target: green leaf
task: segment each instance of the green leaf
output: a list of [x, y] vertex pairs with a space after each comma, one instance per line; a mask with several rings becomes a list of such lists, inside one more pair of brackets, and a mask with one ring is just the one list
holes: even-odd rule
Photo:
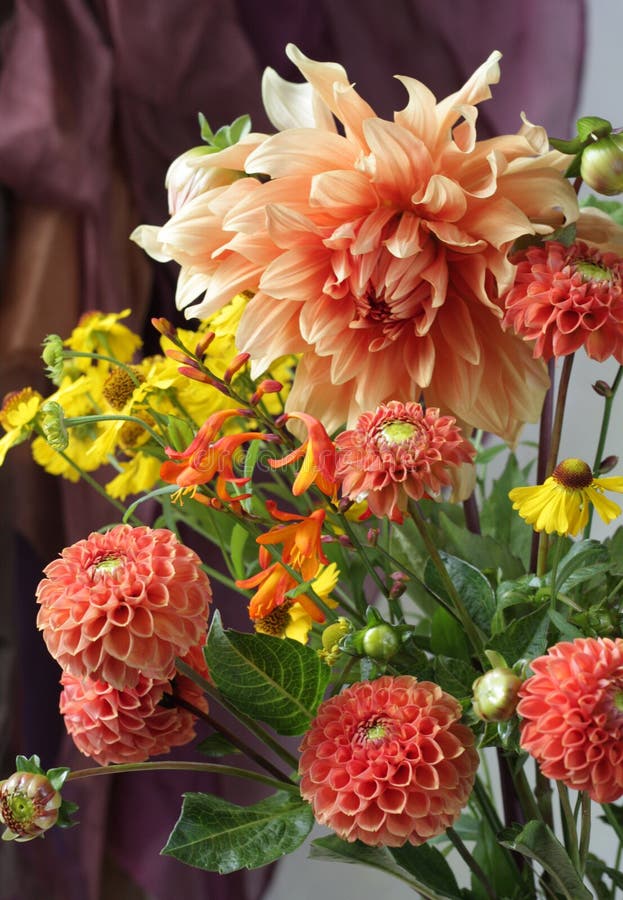
[[17, 755], [15, 763], [15, 768], [17, 772], [21, 771], [36, 774], [44, 774], [39, 757], [35, 754], [29, 758], [22, 755]]
[[[487, 578], [475, 567], [461, 559], [441, 551], [440, 555], [450, 578], [461, 598], [465, 607], [475, 624], [486, 634], [490, 633], [491, 620], [496, 609], [494, 592]], [[424, 569], [424, 580], [428, 587], [437, 595], [445, 598], [450, 606], [452, 603], [434, 563], [429, 558]]]
[[237, 579], [244, 579], [246, 574], [244, 562], [244, 551], [248, 540], [249, 534], [248, 530], [238, 523], [236, 523], [232, 531], [231, 536], [230, 550], [231, 556], [231, 562]]
[[67, 767], [57, 767], [47, 771], [46, 776], [50, 782], [53, 788], [57, 791], [61, 790], [71, 770]]
[[399, 864], [418, 880], [421, 884], [440, 892], [446, 897], [460, 897], [460, 890], [452, 870], [443, 855], [435, 848], [428, 844], [417, 846], [407, 844], [397, 848], [390, 848], [390, 853]]
[[504, 443], [498, 443], [485, 448], [480, 449], [477, 453], [475, 459], [475, 463], [478, 465], [486, 465], [500, 454], [508, 449], [507, 445]]
[[[506, 849], [499, 844], [490, 827], [481, 820], [478, 824], [479, 834], [472, 852], [473, 856], [486, 874], [497, 896], [502, 897], [511, 897], [515, 895], [518, 879], [517, 869], [513, 864]], [[471, 883], [472, 890], [475, 900], [489, 900], [489, 897], [481, 881], [472, 874]]]
[[508, 545], [501, 543], [489, 535], [474, 534], [464, 527], [458, 525], [442, 513], [440, 517], [440, 524], [449, 541], [448, 549], [462, 559], [468, 559], [472, 565], [480, 569], [493, 571], [500, 570], [503, 578], [508, 579], [516, 578], [524, 574], [524, 568], [520, 559], [513, 555]]
[[285, 793], [280, 792], [251, 806], [241, 807], [215, 796], [199, 793], [185, 793], [180, 817], [161, 853], [198, 868], [225, 874], [245, 868], [252, 869], [261, 867], [295, 850], [303, 842], [313, 826], [314, 818], [310, 805]]
[[352, 842], [343, 841], [333, 834], [313, 841], [310, 850], [310, 858], [356, 864], [363, 864], [382, 871], [399, 878], [421, 893], [427, 900], [460, 900], [461, 893], [438, 892], [411, 873], [398, 863], [387, 847], [370, 847], [358, 841]]
[[539, 821], [530, 821], [522, 829], [507, 829], [502, 836], [501, 844], [529, 858], [536, 860], [551, 877], [554, 887], [568, 900], [592, 900], [592, 895], [584, 885], [581, 878], [575, 869], [564, 848], [549, 827]]
[[226, 738], [219, 733], [214, 733], [199, 743], [196, 749], [205, 756], [212, 757], [220, 757], [240, 753], [241, 751]]
[[561, 591], [568, 591], [597, 574], [606, 571], [610, 565], [610, 559], [606, 547], [596, 540], [585, 540], [573, 544], [568, 552], [559, 563], [557, 575], [557, 588]]
[[579, 637], [583, 637], [583, 632], [575, 626], [568, 622], [565, 618], [559, 611], [552, 609], [548, 611], [549, 618], [559, 632], [561, 638], [567, 641], [572, 641]]
[[275, 729], [280, 735], [300, 735], [309, 727], [310, 721], [323, 697], [331, 672], [312, 649], [288, 638], [282, 639], [260, 634], [247, 634], [223, 629], [220, 617], [217, 611], [213, 617], [205, 650], [206, 661], [216, 686], [238, 710], [249, 716], [258, 718]]
[[503, 473], [493, 484], [490, 494], [482, 504], [481, 515], [481, 525], [483, 534], [489, 534], [499, 542], [513, 548], [513, 554], [522, 561], [524, 571], [528, 569], [533, 532], [512, 508], [508, 493], [512, 488], [526, 484], [531, 464], [521, 469], [515, 455], [510, 453]]
[[543, 654], [547, 646], [547, 635], [549, 623], [549, 604], [544, 604], [527, 615], [512, 622], [505, 631], [494, 636], [488, 644], [488, 649], [495, 650], [503, 655], [510, 666], [522, 659], [531, 659]]
[[471, 654], [470, 646], [466, 636], [464, 630], [454, 617], [442, 607], [436, 607], [431, 620], [431, 637], [430, 648], [432, 653], [436, 655], [443, 655], [469, 661]]
[[438, 655], [434, 659], [435, 680], [443, 690], [460, 700], [471, 698], [473, 682], [479, 677], [480, 673], [466, 661]]

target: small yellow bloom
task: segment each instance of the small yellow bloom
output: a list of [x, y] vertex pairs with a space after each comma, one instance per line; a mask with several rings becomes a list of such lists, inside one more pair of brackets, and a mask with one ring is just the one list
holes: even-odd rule
[[27, 439], [30, 435], [34, 426], [43, 398], [39, 393], [28, 387], [6, 395], [0, 410], [0, 425], [6, 432], [0, 439], [0, 464], [1, 466], [9, 449]]
[[[142, 343], [141, 338], [124, 325], [120, 324], [120, 320], [130, 316], [130, 309], [117, 313], [104, 314], [98, 311], [90, 311], [84, 314], [65, 343], [72, 350], [81, 352], [98, 353], [113, 357], [121, 362], [129, 362]], [[86, 370], [93, 364], [90, 359], [79, 359], [74, 360], [77, 367]]]
[[287, 637], [303, 644], [307, 643], [309, 632], [312, 626], [312, 618], [299, 603], [287, 601], [275, 609], [265, 617], [254, 621], [255, 630], [259, 633], [281, 638]]
[[623, 476], [595, 478], [588, 464], [574, 457], [562, 461], [542, 485], [515, 488], [509, 492], [509, 497], [521, 517], [537, 531], [554, 532], [563, 535], [577, 535], [587, 524], [591, 503], [603, 521], [608, 524], [621, 514], [621, 507], [603, 495], [605, 490], [623, 493]]

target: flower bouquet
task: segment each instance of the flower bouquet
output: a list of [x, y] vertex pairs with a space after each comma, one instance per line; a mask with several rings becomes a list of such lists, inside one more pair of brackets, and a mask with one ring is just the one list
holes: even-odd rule
[[[594, 510], [608, 526], [622, 511], [606, 492], [623, 492], [607, 430], [621, 374], [593, 386], [604, 411], [593, 460], [559, 459], [560, 436], [575, 352], [623, 364], [623, 216], [618, 202], [592, 198], [580, 208], [576, 195], [582, 181], [608, 196], [623, 190], [623, 141], [605, 119], [581, 118], [573, 141], [553, 140], [525, 118], [518, 134], [476, 140], [477, 107], [500, 76], [495, 52], [456, 93], [439, 102], [423, 84], [402, 76], [407, 103], [389, 122], [377, 117], [338, 65], [311, 61], [291, 45], [286, 51], [306, 80], [292, 85], [269, 70], [263, 82], [264, 104], [277, 133], [253, 134], [246, 116], [214, 132], [201, 116], [201, 144], [172, 163], [167, 180], [171, 218], [162, 227], [142, 226], [132, 236], [152, 257], [181, 265], [176, 302], [198, 324], [192, 331], [155, 318], [162, 352], [141, 358], [141, 342], [118, 314], [87, 313], [68, 337], [48, 336], [42, 352], [54, 389], [47, 398], [28, 387], [5, 398], [1, 413], [0, 462], [12, 446], [30, 439], [35, 461], [64, 479], [85, 479], [110, 502], [114, 519], [50, 561], [37, 590], [38, 627], [61, 672], [60, 710], [70, 736], [97, 767], [43, 769], [38, 757], [17, 757], [16, 772], [0, 783], [0, 814], [7, 839], [30, 840], [54, 825], [71, 825], [71, 780], [134, 770], [185, 768], [259, 781], [266, 798], [243, 807], [206, 793], [188, 793], [163, 852], [191, 865], [221, 873], [264, 866], [299, 847], [317, 821], [330, 831], [313, 842], [313, 856], [377, 867], [426, 898], [611, 898], [623, 884], [618, 864], [623, 840], [623, 695], [623, 530], [611, 529], [603, 542], [590, 538]], [[602, 859], [589, 838], [595, 810], [612, 829], [616, 860]], [[168, 761], [169, 750], [192, 741], [200, 719], [209, 729], [198, 760]], [[523, 424], [540, 420], [539, 442], [515, 453]], [[248, 607], [249, 629], [236, 631], [226, 622], [232, 603]], [[460, 883], [453, 862], [460, 856], [472, 881]], [[222, 710], [236, 717], [238, 728], [223, 725]], [[493, 767], [499, 771], [500, 792], [491, 789]]]

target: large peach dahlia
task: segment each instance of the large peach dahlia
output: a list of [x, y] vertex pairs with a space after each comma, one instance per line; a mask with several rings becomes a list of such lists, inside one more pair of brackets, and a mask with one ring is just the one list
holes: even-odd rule
[[269, 70], [264, 79], [264, 100], [269, 116], [280, 132], [271, 136], [253, 134], [231, 149], [186, 160], [190, 166], [236, 170], [253, 176], [203, 190], [184, 203], [161, 229], [142, 225], [132, 237], [157, 259], [173, 258], [182, 266], [176, 299], [188, 316], [207, 316], [241, 290], [255, 292], [243, 315], [237, 339], [240, 349], [251, 354], [256, 375], [283, 353], [303, 353], [287, 408], [314, 414], [329, 430], [354, 421], [360, 413], [392, 398], [405, 402], [421, 399], [470, 423], [512, 439], [523, 421], [537, 419], [546, 383], [544, 369], [517, 337], [500, 329], [502, 310], [497, 298], [513, 284], [514, 267], [506, 257], [511, 243], [522, 234], [545, 234], [577, 216], [576, 196], [559, 171], [561, 156], [547, 151], [545, 131], [525, 122], [518, 134], [476, 141], [477, 103], [491, 96], [489, 86], [499, 80], [498, 53], [493, 53], [458, 92], [438, 102], [423, 83], [401, 76], [408, 102], [390, 121], [380, 119], [354, 89], [341, 65], [311, 61], [290, 44], [286, 52], [308, 81], [296, 89]]
[[443, 832], [457, 819], [471, 792], [478, 763], [472, 732], [458, 721], [461, 716], [460, 703], [432, 682], [419, 682], [413, 676], [403, 675], [397, 677], [385, 676], [373, 681], [354, 684], [322, 704], [301, 745], [300, 771], [302, 796], [311, 803], [318, 822], [329, 826], [342, 838], [349, 841], [359, 840], [371, 846], [401, 846], [407, 842], [418, 845]]
[[517, 710], [522, 719], [520, 746], [534, 757], [546, 777], [562, 781], [571, 788], [587, 791], [593, 800], [600, 803], [610, 803], [623, 796], [623, 639], [579, 638], [571, 642], [559, 643], [530, 664], [534, 674], [522, 684]]
[[205, 636], [211, 592], [210, 583], [195, 552], [178, 541], [174, 534], [166, 529], [120, 525], [103, 534], [95, 533], [64, 550], [44, 571], [45, 577], [38, 585], [37, 598], [40, 608], [37, 621], [49, 651], [63, 669], [77, 678], [101, 680], [118, 689], [136, 687], [140, 678], [168, 679], [174, 675], [176, 656], [182, 656]]

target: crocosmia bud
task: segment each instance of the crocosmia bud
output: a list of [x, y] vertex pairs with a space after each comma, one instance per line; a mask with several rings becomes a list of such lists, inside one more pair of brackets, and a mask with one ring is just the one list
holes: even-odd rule
[[60, 793], [52, 785], [50, 781], [45, 775], [22, 771], [18, 771], [0, 783], [0, 821], [7, 827], [2, 835], [3, 840], [28, 841], [40, 836], [47, 830], [56, 824], [62, 800]]
[[604, 195], [615, 195], [623, 192], [623, 133], [607, 135], [588, 145], [582, 153], [580, 171], [582, 179], [592, 189]]
[[505, 667], [497, 667], [488, 671], [475, 681], [473, 685], [473, 708], [477, 716], [485, 721], [494, 722], [506, 721], [512, 717], [518, 702], [518, 691], [523, 681], [510, 669]]

